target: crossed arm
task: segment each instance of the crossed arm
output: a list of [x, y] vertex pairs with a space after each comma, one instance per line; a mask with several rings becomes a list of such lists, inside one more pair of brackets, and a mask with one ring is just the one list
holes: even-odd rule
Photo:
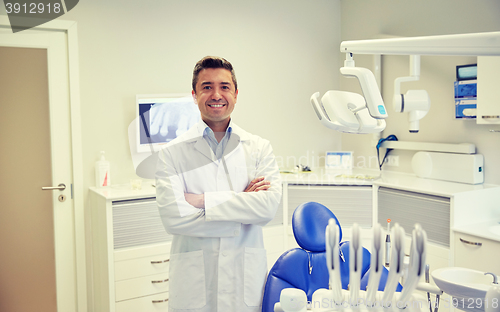
[[[265, 177], [261, 176], [256, 178], [250, 182], [244, 192], [254, 192], [265, 191], [270, 188], [271, 184], [270, 181], [265, 180]], [[200, 194], [184, 193], [185, 198], [188, 203], [193, 206], [197, 208], [204, 209], [205, 207], [205, 203], [204, 194]]]

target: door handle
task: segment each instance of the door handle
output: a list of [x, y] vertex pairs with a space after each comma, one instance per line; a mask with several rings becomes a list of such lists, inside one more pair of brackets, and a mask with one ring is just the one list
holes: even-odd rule
[[57, 186], [53, 187], [42, 187], [42, 190], [59, 190], [61, 191], [66, 189], [66, 188], [65, 184], [62, 183]]

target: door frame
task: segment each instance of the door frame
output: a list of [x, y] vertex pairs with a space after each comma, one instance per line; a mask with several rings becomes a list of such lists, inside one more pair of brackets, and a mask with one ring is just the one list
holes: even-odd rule
[[[80, 98], [79, 75], [77, 23], [75, 21], [57, 20], [53, 20], [33, 28], [31, 30], [55, 30], [64, 32], [67, 36], [68, 71], [69, 75], [68, 79], [69, 91], [71, 133], [72, 169], [73, 181], [72, 185], [74, 212], [75, 249], [76, 285], [76, 300], [75, 305], [77, 310], [82, 312], [87, 311], [87, 293], [85, 225], [84, 200], [82, 146], [82, 140], [80, 112]], [[0, 26], [10, 28], [10, 23], [8, 16], [0, 15]]]

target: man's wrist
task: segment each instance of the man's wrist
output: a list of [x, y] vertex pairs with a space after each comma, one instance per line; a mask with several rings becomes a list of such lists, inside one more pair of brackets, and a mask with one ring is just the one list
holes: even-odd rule
[[197, 208], [204, 209], [205, 207], [205, 205], [204, 194], [199, 194], [185, 193], [185, 200], [191, 205]]
[[198, 197], [198, 206], [196, 207], [204, 209], [205, 207], [205, 203], [204, 194], [200, 194]]

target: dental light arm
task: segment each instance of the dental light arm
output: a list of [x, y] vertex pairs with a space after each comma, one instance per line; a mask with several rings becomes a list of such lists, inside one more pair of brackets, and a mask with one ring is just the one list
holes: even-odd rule
[[353, 77], [358, 79], [362, 91], [366, 101], [366, 106], [370, 114], [373, 118], [380, 119], [384, 119], [388, 117], [376, 80], [372, 72], [365, 68], [359, 67], [355, 67], [352, 59], [352, 55], [348, 53], [344, 65], [340, 70], [341, 74], [348, 77]]
[[500, 32], [487, 32], [483, 33], [478, 33], [447, 35], [427, 36], [400, 38], [381, 39], [346, 41], [342, 42], [340, 46], [340, 51], [344, 53], [365, 54], [402, 55], [427, 55], [470, 56], [493, 56], [500, 55]]

